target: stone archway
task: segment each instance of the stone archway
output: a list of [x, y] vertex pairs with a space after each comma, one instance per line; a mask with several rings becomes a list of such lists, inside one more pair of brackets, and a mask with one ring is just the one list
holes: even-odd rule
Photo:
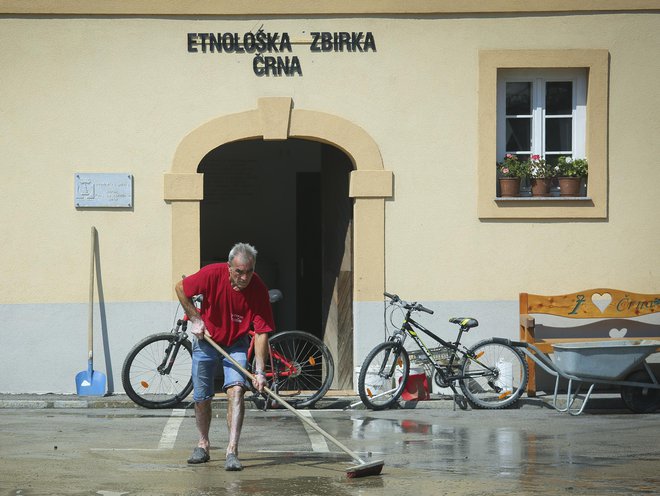
[[[198, 164], [208, 152], [226, 143], [246, 139], [280, 140], [299, 138], [327, 143], [343, 151], [350, 159], [355, 169], [351, 172], [349, 194], [355, 200], [353, 214], [353, 268], [354, 272], [353, 291], [353, 303], [382, 301], [385, 281], [385, 221], [384, 217], [385, 199], [393, 195], [393, 177], [391, 171], [385, 171], [378, 146], [363, 129], [340, 117], [317, 111], [293, 109], [293, 100], [288, 97], [260, 98], [256, 109], [217, 118], [200, 126], [183, 138], [176, 151], [170, 172], [164, 174], [164, 199], [172, 206], [172, 279], [173, 285], [183, 275], [198, 271], [200, 265], [199, 250], [200, 231], [199, 224], [200, 202], [203, 198], [203, 174], [197, 172]], [[361, 360], [360, 346], [355, 346], [354, 359]], [[356, 330], [361, 319], [354, 309], [354, 323]], [[355, 332], [354, 340], [360, 338]]]

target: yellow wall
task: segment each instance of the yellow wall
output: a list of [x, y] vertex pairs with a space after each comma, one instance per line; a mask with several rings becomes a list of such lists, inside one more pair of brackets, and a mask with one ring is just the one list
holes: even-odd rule
[[[170, 206], [163, 201], [162, 174], [170, 169], [176, 148], [187, 133], [213, 118], [255, 108], [259, 96], [292, 96], [295, 107], [337, 115], [363, 128], [379, 146], [385, 166], [395, 177], [395, 195], [386, 205], [386, 286], [427, 299], [513, 299], [519, 290], [553, 292], [605, 284], [651, 292], [657, 279], [658, 195], [654, 192], [658, 177], [658, 100], [654, 89], [660, 72], [655, 51], [660, 23], [656, 14], [615, 13], [573, 16], [548, 15], [405, 18], [225, 19], [205, 20], [141, 18], [2, 18], [0, 65], [6, 68], [2, 81], [3, 120], [2, 153], [5, 178], [2, 216], [11, 227], [0, 266], [6, 281], [21, 280], [21, 290], [5, 282], [0, 288], [0, 302], [51, 302], [84, 301], [87, 269], [89, 224], [99, 227], [107, 297], [117, 301], [169, 299], [169, 275], [161, 269], [171, 264]], [[581, 222], [560, 221], [480, 222], [476, 210], [478, 50], [520, 48], [522, 39], [526, 49], [606, 49], [610, 52], [609, 211], [605, 221]], [[260, 78], [253, 75], [249, 55], [188, 54], [186, 50], [186, 32], [248, 31], [263, 23], [267, 31], [287, 31], [302, 42], [312, 30], [373, 31], [378, 53], [350, 54], [311, 54], [305, 45], [293, 45], [303, 65], [304, 77]], [[76, 211], [73, 207], [73, 172], [129, 172], [135, 175], [135, 208], [131, 211]], [[410, 253], [424, 269], [425, 278], [411, 273]]]
[[577, 4], [570, 0], [528, 0], [523, 3], [517, 0], [492, 0], [486, 3], [479, 0], [412, 0], [405, 2], [398, 0], [384, 0], [355, 2], [351, 0], [321, 0], [314, 2], [303, 0], [276, 0], [249, 2], [240, 2], [229, 0], [191, 0], [183, 3], [177, 0], [163, 0], [156, 2], [149, 0], [133, 0], [126, 2], [119, 2], [115, 0], [1, 0], [0, 5], [0, 12], [27, 14], [85, 14], [104, 15], [108, 14], [121, 15], [149, 14], [156, 15], [243, 15], [248, 14], [269, 15], [304, 14], [399, 14], [414, 13], [418, 14], [455, 13], [552, 12], [630, 11], [658, 9], [658, 0], [586, 0]]
[[[108, 306], [107, 327], [113, 333], [107, 357], [114, 357], [115, 373], [128, 348], [148, 331], [165, 330], [178, 257], [198, 258], [195, 228], [187, 226], [179, 242], [173, 243], [173, 211], [195, 220], [196, 202], [168, 203], [176, 186], [166, 186], [177, 163], [177, 151], [209, 123], [261, 108], [260, 103], [283, 97], [293, 105], [289, 129], [283, 129], [279, 109], [267, 137], [279, 138], [307, 132], [323, 118], [364, 133], [369, 154], [380, 159], [355, 165], [366, 171], [383, 168], [376, 182], [358, 169], [350, 188], [364, 208], [355, 210], [355, 280], [356, 365], [377, 336], [369, 329], [382, 329], [380, 288], [448, 310], [484, 315], [492, 333], [513, 337], [516, 331], [516, 298], [521, 291], [549, 294], [568, 293], [591, 287], [611, 287], [646, 293], [658, 292], [660, 231], [659, 103], [657, 88], [660, 72], [656, 46], [660, 45], [660, 4], [654, 1], [612, 2], [595, 0], [579, 4], [579, 16], [568, 13], [573, 1], [529, 1], [522, 12], [517, 1], [469, 2], [268, 2], [269, 15], [260, 3], [214, 2], [164, 2], [0, 1], [0, 160], [3, 176], [0, 209], [4, 236], [0, 261], [0, 314], [5, 322], [20, 317], [48, 353], [57, 335], [77, 344], [63, 352], [52, 377], [71, 378], [71, 359], [86, 356], [83, 342], [88, 292], [90, 225], [98, 227], [103, 297]], [[599, 219], [487, 219], [479, 216], [479, 68], [480, 52], [516, 50], [600, 50], [609, 53], [606, 178], [606, 212]], [[250, 54], [187, 53], [186, 35], [190, 32], [248, 32], [262, 27], [269, 32], [289, 32], [302, 65], [303, 77], [256, 77]], [[120, 172], [134, 175], [134, 208], [119, 210], [73, 208], [75, 172]], [[372, 31], [378, 48], [376, 53], [311, 53], [308, 46], [311, 31]], [[72, 385], [29, 385], [29, 371], [18, 361], [3, 362], [1, 390], [64, 390]], [[26, 345], [24, 339], [8, 331], [10, 350]], [[301, 115], [314, 117], [297, 128]], [[376, 8], [385, 16], [362, 13]], [[379, 254], [363, 247], [381, 246]]]

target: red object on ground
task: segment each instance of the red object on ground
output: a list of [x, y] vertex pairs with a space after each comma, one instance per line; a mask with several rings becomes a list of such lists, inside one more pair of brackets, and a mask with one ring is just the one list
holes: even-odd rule
[[408, 378], [401, 396], [404, 401], [421, 401], [430, 399], [427, 377], [426, 374], [411, 374]]

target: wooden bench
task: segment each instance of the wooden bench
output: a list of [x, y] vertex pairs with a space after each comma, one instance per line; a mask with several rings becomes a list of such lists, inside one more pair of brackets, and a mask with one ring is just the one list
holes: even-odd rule
[[[552, 344], [569, 342], [635, 338], [660, 339], [660, 325], [629, 319], [660, 312], [660, 294], [641, 294], [606, 288], [596, 288], [569, 294], [550, 296], [523, 293], [519, 294], [520, 318], [520, 340], [533, 344], [544, 353], [552, 353]], [[536, 323], [535, 314], [543, 314], [572, 319], [597, 319], [595, 322], [570, 327], [557, 327]], [[527, 358], [529, 369], [529, 379], [527, 389], [528, 396], [535, 396], [537, 390], [535, 364], [531, 359]]]

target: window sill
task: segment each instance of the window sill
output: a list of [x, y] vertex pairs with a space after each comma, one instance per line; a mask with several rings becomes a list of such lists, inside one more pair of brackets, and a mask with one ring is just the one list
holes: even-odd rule
[[592, 198], [588, 196], [565, 197], [559, 196], [554, 197], [552, 196], [545, 197], [535, 196], [521, 196], [519, 197], [495, 197], [494, 200], [498, 202], [519, 202], [521, 201], [526, 202], [533, 201], [531, 202], [543, 201], [541, 202], [550, 201], [560, 201], [558, 202], [567, 201], [576, 201], [593, 202]]

